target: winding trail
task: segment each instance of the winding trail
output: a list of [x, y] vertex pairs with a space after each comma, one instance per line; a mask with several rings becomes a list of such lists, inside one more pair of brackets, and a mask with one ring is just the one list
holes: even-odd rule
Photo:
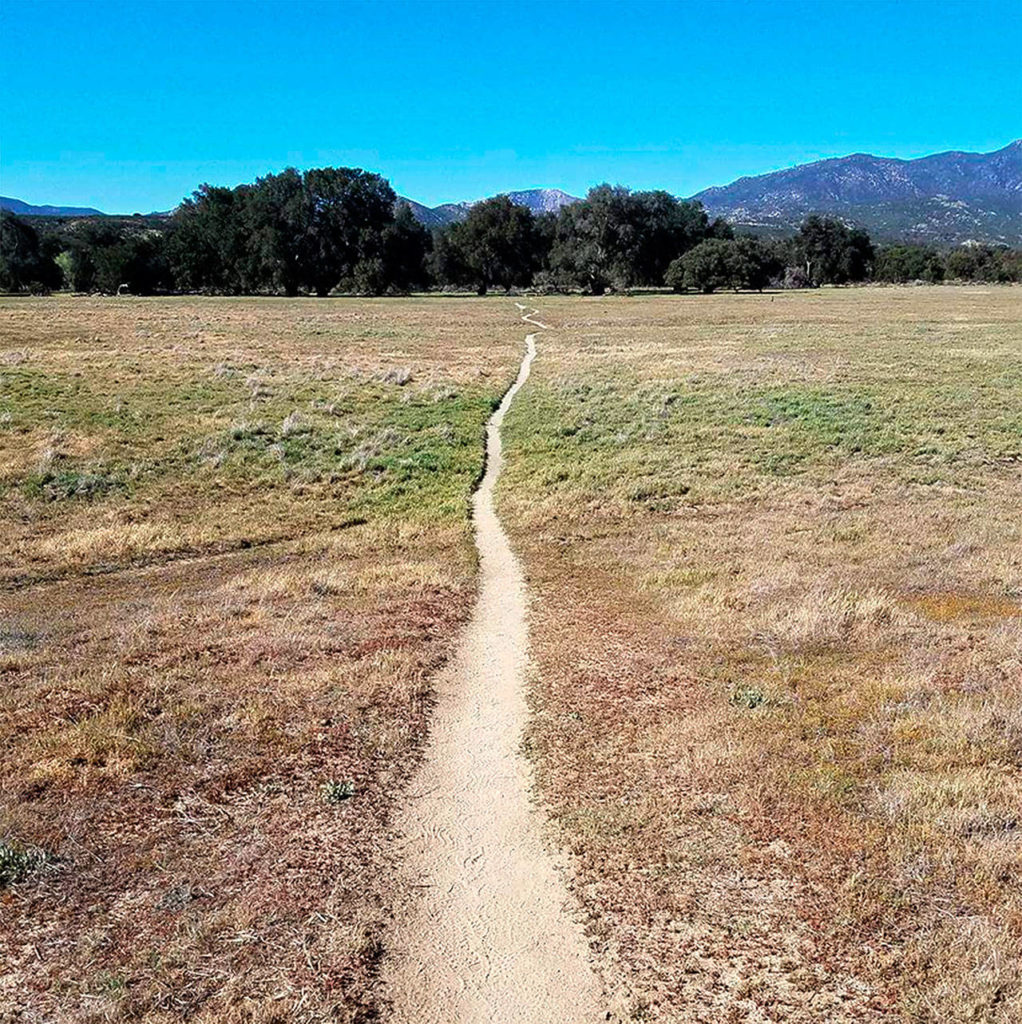
[[[591, 1024], [599, 1018], [599, 990], [589, 964], [583, 930], [568, 909], [568, 894], [541, 839], [541, 815], [530, 803], [530, 770], [519, 749], [527, 712], [524, 694], [528, 641], [524, 577], [494, 510], [493, 493], [502, 465], [500, 428], [506, 412], [528, 375], [536, 351], [535, 334], [529, 334], [518, 377], [487, 424], [485, 473], [473, 500], [473, 519], [480, 558], [481, 588], [477, 605], [453, 661], [441, 679], [426, 758], [397, 821], [406, 887], [414, 893], [394, 924], [390, 953], [381, 968], [385, 995], [399, 1024]], [[518, 304], [524, 323], [546, 329], [525, 306]]]

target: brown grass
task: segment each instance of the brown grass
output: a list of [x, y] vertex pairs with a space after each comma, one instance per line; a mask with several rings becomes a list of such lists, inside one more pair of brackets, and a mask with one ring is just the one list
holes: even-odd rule
[[[475, 558], [468, 527], [468, 494], [481, 466], [483, 422], [517, 366], [522, 334], [507, 304], [460, 301], [54, 300], [0, 302], [0, 528], [6, 540], [0, 575], [0, 841], [18, 855], [42, 851], [0, 895], [0, 1020], [303, 1021], [367, 1019], [374, 1012], [373, 972], [388, 903], [387, 819], [426, 728], [432, 680], [473, 600]], [[351, 798], [330, 803], [324, 787], [331, 781], [354, 784]]]
[[1022, 295], [1017, 289], [840, 290], [771, 296], [543, 301], [541, 314], [557, 330], [543, 335], [530, 386], [510, 415], [501, 502], [534, 592], [535, 718], [529, 741], [561, 841], [569, 848], [602, 972], [620, 1018], [681, 1021], [1014, 1021], [1022, 1017], [1022, 718], [1017, 701], [1022, 675], [1022, 533]]

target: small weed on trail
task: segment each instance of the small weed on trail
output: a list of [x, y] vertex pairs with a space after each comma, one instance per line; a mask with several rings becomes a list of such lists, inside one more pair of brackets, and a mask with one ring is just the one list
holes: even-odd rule
[[53, 863], [53, 857], [42, 850], [33, 848], [27, 849], [16, 845], [0, 842], [0, 889], [13, 885], [25, 880], [29, 875], [48, 865]]
[[355, 783], [351, 780], [335, 781], [337, 780], [328, 780], [321, 788], [324, 800], [330, 804], [341, 804], [355, 795]]

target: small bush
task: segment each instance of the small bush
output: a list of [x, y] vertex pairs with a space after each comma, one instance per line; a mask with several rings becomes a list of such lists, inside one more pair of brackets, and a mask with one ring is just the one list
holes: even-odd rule
[[52, 860], [44, 851], [37, 849], [24, 849], [20, 847], [0, 842], [0, 890], [22, 881], [32, 872], [46, 865]]
[[282, 437], [289, 437], [300, 433], [304, 433], [310, 431], [310, 425], [302, 414], [297, 410], [293, 410], [284, 420], [282, 424], [280, 433]]
[[392, 383], [402, 387], [408, 384], [413, 378], [411, 369], [407, 367], [402, 367], [389, 370], [384, 373], [382, 377], [383, 382], [388, 383]]
[[738, 686], [733, 691], [729, 700], [734, 706], [750, 710], [754, 710], [760, 707], [766, 703], [766, 698], [762, 690], [756, 687], [742, 686]]
[[330, 804], [339, 804], [354, 796], [355, 790], [355, 784], [353, 780], [329, 780], [320, 788], [325, 801]]

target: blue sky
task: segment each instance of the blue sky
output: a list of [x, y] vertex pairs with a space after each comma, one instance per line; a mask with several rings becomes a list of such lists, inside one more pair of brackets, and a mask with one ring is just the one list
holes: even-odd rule
[[170, 208], [202, 181], [232, 185], [287, 166], [357, 165], [383, 173], [400, 193], [430, 204], [537, 186], [559, 187], [577, 195], [604, 179], [636, 188], [663, 187], [679, 195], [800, 162], [861, 151], [908, 158], [946, 149], [990, 150], [1022, 135], [1022, 1], [852, 2], [533, 3], [187, 2], [118, 3], [57, 0], [3, 0], [0, 4], [0, 192], [32, 202], [85, 204], [116, 213]]

